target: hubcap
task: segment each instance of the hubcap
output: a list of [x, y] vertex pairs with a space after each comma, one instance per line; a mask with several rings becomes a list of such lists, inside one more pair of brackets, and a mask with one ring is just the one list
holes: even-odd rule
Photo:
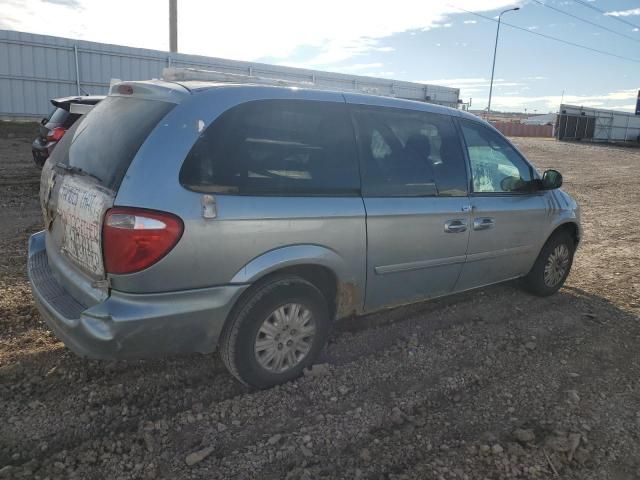
[[282, 373], [298, 365], [306, 356], [311, 348], [316, 329], [314, 320], [310, 310], [300, 304], [290, 303], [279, 307], [264, 320], [257, 334], [255, 344], [255, 357], [259, 364], [267, 370], [276, 373]]
[[556, 247], [548, 258], [544, 271], [544, 283], [549, 287], [554, 287], [563, 279], [568, 269], [570, 258], [569, 250], [566, 245], [562, 244]]

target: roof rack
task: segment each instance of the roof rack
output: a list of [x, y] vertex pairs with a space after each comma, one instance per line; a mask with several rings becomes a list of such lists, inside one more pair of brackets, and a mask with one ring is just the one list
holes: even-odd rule
[[266, 85], [289, 86], [293, 87], [316, 88], [315, 84], [311, 82], [299, 81], [292, 81], [280, 79], [262, 77], [251, 75], [228, 73], [210, 70], [204, 70], [192, 68], [180, 68], [171, 67], [163, 69], [163, 80], [172, 81], [206, 81], [228, 83], [245, 83]]
[[[197, 81], [265, 85], [306, 88], [313, 89], [324, 89], [345, 92], [360, 93], [406, 99], [453, 106], [458, 103], [459, 90], [450, 88], [425, 84], [369, 77], [309, 71], [310, 81], [295, 79], [287, 79], [268, 76], [256, 76], [249, 67], [249, 74], [230, 73], [221, 71], [179, 67], [169, 67], [163, 69], [162, 79], [175, 82], [186, 81]], [[292, 75], [284, 70], [280, 72], [269, 72], [280, 76]], [[452, 95], [456, 98], [450, 99]]]

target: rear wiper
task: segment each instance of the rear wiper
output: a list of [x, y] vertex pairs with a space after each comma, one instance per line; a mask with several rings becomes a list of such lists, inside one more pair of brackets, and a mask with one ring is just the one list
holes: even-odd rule
[[80, 175], [89, 176], [95, 179], [102, 184], [102, 180], [99, 177], [76, 166], [67, 165], [60, 162], [58, 162], [55, 166], [65, 171]]

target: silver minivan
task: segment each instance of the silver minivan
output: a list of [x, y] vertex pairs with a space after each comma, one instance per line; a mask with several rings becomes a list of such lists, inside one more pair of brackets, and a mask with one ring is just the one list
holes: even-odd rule
[[553, 169], [540, 176], [519, 151], [492, 126], [468, 113], [439, 106], [370, 95], [273, 86], [151, 81], [114, 84], [109, 95], [67, 133], [43, 168], [40, 193], [45, 229], [30, 238], [28, 272], [36, 303], [51, 329], [73, 352], [95, 358], [114, 359], [218, 350], [231, 373], [247, 385], [262, 388], [294, 379], [318, 357], [335, 319], [450, 294], [522, 277], [524, 286], [537, 295], [553, 294], [567, 278], [581, 233], [577, 203], [559, 188], [563, 177]]

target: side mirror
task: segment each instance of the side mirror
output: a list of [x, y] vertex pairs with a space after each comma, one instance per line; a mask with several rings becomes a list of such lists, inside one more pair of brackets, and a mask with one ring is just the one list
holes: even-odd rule
[[563, 183], [563, 178], [560, 172], [551, 169], [545, 171], [541, 181], [542, 185], [542, 189], [547, 190], [557, 189], [561, 187]]
[[47, 117], [43, 117], [40, 122], [41, 125], [45, 125], [48, 121]]

